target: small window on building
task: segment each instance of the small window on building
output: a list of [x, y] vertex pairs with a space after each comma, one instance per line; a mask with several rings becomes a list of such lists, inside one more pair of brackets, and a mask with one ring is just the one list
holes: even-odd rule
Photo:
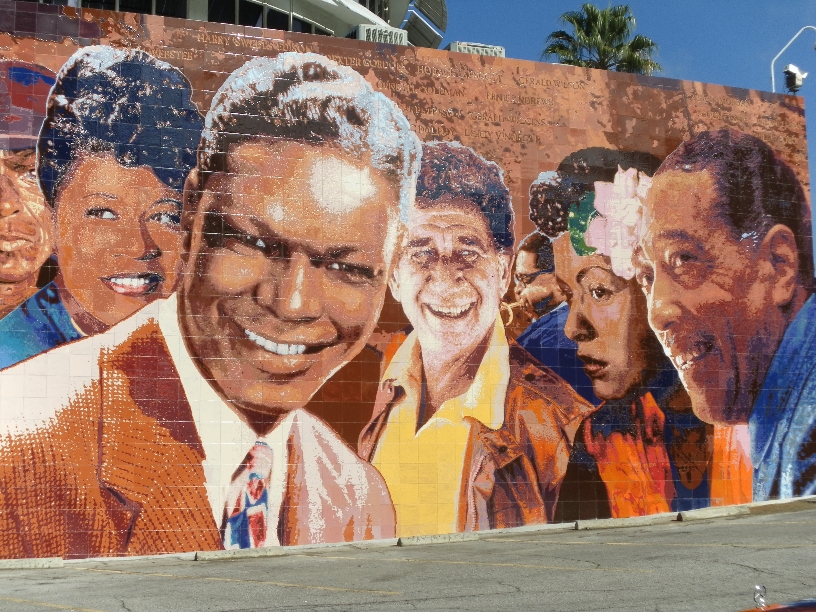
[[359, 0], [359, 3], [373, 13], [386, 21], [389, 20], [390, 7], [389, 6], [389, 0]]
[[299, 33], [305, 33], [312, 34], [312, 24], [304, 20], [300, 19], [296, 17], [293, 17], [292, 22], [292, 31]]
[[235, 4], [234, 0], [209, 0], [208, 9], [208, 21], [210, 22], [235, 24]]
[[289, 19], [288, 13], [271, 8], [267, 9], [267, 28], [269, 28], [284, 31], [288, 31]]
[[251, 2], [247, 0], [239, 0], [239, 16], [238, 25], [261, 27], [263, 26], [263, 6], [254, 2]]
[[[150, 14], [152, 11], [152, 0], [119, 0], [119, 10], [123, 12]], [[87, 5], [84, 1], [82, 5]]]
[[156, 15], [180, 18], [186, 18], [187, 14], [187, 0], [155, 0], [156, 8]]
[[114, 11], [115, 9], [115, 0], [85, 0], [81, 3], [83, 8], [94, 9], [101, 9], [105, 10]]

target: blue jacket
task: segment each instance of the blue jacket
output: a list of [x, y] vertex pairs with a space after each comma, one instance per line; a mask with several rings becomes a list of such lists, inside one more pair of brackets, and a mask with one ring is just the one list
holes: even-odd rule
[[61, 301], [56, 284], [52, 281], [0, 320], [0, 369], [4, 369], [57, 346], [81, 338], [82, 334], [75, 327]]
[[778, 348], [754, 405], [749, 421], [754, 472], [753, 481], [754, 501], [816, 494], [816, 300], [812, 295], [787, 329]]
[[565, 335], [564, 330], [569, 312], [569, 308], [565, 302], [534, 322], [517, 338], [517, 342], [540, 362], [552, 370], [573, 387], [584, 399], [597, 406], [602, 402], [593, 392], [591, 379], [587, 376], [583, 368], [584, 364], [577, 356], [577, 344]]

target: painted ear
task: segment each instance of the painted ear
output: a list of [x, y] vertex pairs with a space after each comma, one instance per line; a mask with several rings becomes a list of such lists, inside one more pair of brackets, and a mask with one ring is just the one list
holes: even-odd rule
[[398, 266], [395, 266], [391, 273], [388, 283], [389, 289], [394, 299], [401, 304], [402, 303], [401, 296], [400, 288], [401, 284], [400, 282]]
[[[183, 217], [188, 219], [192, 218], [198, 206], [200, 195], [198, 192], [199, 186], [199, 173], [196, 167], [188, 175], [185, 181], [183, 192]], [[190, 228], [184, 227], [185, 231]]]
[[188, 258], [190, 253], [194, 222], [197, 210], [200, 203], [199, 182], [199, 176], [198, 169], [193, 169], [186, 178], [183, 190], [183, 205], [181, 225], [184, 237], [182, 253], [182, 257], [185, 262]]
[[778, 224], [770, 229], [763, 240], [763, 244], [767, 249], [768, 255], [773, 271], [773, 281], [772, 294], [774, 302], [777, 306], [783, 307], [789, 304], [800, 281], [799, 274], [799, 255], [794, 233], [790, 228], [784, 225]]
[[500, 281], [500, 293], [499, 298], [502, 299], [509, 289], [511, 283], [514, 258], [512, 251], [511, 251], [506, 254], [499, 253]]

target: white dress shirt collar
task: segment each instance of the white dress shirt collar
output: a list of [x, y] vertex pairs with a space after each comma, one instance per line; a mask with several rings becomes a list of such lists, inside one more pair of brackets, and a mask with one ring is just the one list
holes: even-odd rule
[[[233, 475], [257, 440], [264, 441], [273, 451], [274, 457], [272, 474], [268, 485], [270, 518], [278, 516], [285, 492], [288, 460], [286, 443], [297, 412], [303, 412], [298, 417], [307, 419], [310, 415], [304, 411], [292, 411], [267, 435], [259, 437], [229, 404], [221, 398], [210, 383], [201, 373], [191, 357], [184, 342], [178, 319], [177, 296], [173, 295], [165, 300], [159, 300], [158, 322], [176, 369], [179, 375], [205, 455], [203, 463], [207, 492], [216, 524], [221, 526], [226, 498]], [[277, 530], [272, 528], [269, 533], [267, 546], [276, 544]]]

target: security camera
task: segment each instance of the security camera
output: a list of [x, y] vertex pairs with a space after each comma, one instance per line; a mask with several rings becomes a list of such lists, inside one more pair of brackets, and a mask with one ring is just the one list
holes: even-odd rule
[[784, 69], [783, 72], [785, 76], [785, 81], [786, 87], [791, 93], [796, 94], [803, 84], [803, 80], [807, 77], [807, 73], [803, 73], [798, 67], [792, 64], [788, 64]]

